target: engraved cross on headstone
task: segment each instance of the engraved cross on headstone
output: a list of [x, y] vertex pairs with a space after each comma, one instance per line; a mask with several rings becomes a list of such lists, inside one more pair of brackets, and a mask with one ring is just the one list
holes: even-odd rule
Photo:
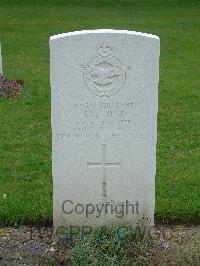
[[91, 162], [87, 162], [87, 167], [90, 168], [96, 168], [101, 167], [102, 169], [102, 197], [106, 197], [106, 178], [107, 174], [106, 173], [107, 167], [111, 167], [109, 168], [116, 167], [120, 167], [120, 162], [113, 163], [111, 162], [107, 162], [106, 153], [106, 144], [103, 144], [101, 145], [102, 149], [102, 162], [98, 163], [98, 162], [95, 163]]

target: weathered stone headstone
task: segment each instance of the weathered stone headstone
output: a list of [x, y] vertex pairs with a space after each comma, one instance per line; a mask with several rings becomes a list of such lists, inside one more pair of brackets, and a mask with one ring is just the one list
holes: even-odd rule
[[159, 52], [159, 37], [149, 34], [120, 30], [93, 30], [68, 33], [52, 36], [50, 40], [52, 103], [53, 175], [54, 191], [54, 228], [61, 226], [88, 226], [129, 225], [134, 226], [138, 223], [144, 223], [152, 226], [154, 222], [154, 204], [155, 198], [154, 194], [156, 166], [157, 114], [158, 106]]
[[2, 59], [1, 50], [1, 42], [0, 44], [0, 74], [3, 74]]

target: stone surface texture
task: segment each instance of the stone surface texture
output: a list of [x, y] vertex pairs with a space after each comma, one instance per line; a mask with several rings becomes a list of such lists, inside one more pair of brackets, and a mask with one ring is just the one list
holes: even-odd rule
[[160, 40], [157, 36], [149, 34], [123, 30], [109, 30], [103, 29], [74, 32], [57, 35], [50, 38], [50, 55], [52, 99], [52, 162], [54, 194], [54, 228], [61, 226], [89, 226], [93, 227], [125, 224], [134, 226], [138, 223], [154, 224], [155, 185], [158, 97], [159, 63]]

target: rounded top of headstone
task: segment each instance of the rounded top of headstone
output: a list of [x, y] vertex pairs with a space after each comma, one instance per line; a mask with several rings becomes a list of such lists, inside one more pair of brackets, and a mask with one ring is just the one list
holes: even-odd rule
[[95, 30], [87, 30], [77, 31], [65, 33], [60, 34], [56, 35], [50, 37], [50, 41], [56, 40], [62, 38], [77, 35], [94, 34], [125, 34], [138, 36], [145, 37], [153, 39], [155, 39], [159, 40], [159, 37], [155, 35], [139, 32], [126, 30], [122, 30], [108, 29], [97, 29]]

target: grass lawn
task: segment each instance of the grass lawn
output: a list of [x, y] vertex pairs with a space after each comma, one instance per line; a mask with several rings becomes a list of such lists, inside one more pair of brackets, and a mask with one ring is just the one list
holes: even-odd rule
[[0, 99], [0, 222], [11, 224], [17, 221], [26, 222], [46, 222], [52, 220], [52, 191], [51, 158], [50, 98], [49, 67], [49, 53], [48, 42], [51, 35], [74, 30], [104, 28], [127, 29], [155, 34], [160, 36], [161, 42], [158, 130], [156, 193], [156, 218], [189, 220], [200, 221], [200, 92], [199, 71], [200, 59], [199, 55], [200, 39], [200, 6], [196, 0], [191, 1], [161, 0], [127, 1], [112, 0], [64, 1], [52, 0], [20, 1], [0, 0], [0, 40], [2, 44], [3, 65], [4, 73], [10, 78], [23, 80], [25, 85], [23, 94], [15, 99]]

